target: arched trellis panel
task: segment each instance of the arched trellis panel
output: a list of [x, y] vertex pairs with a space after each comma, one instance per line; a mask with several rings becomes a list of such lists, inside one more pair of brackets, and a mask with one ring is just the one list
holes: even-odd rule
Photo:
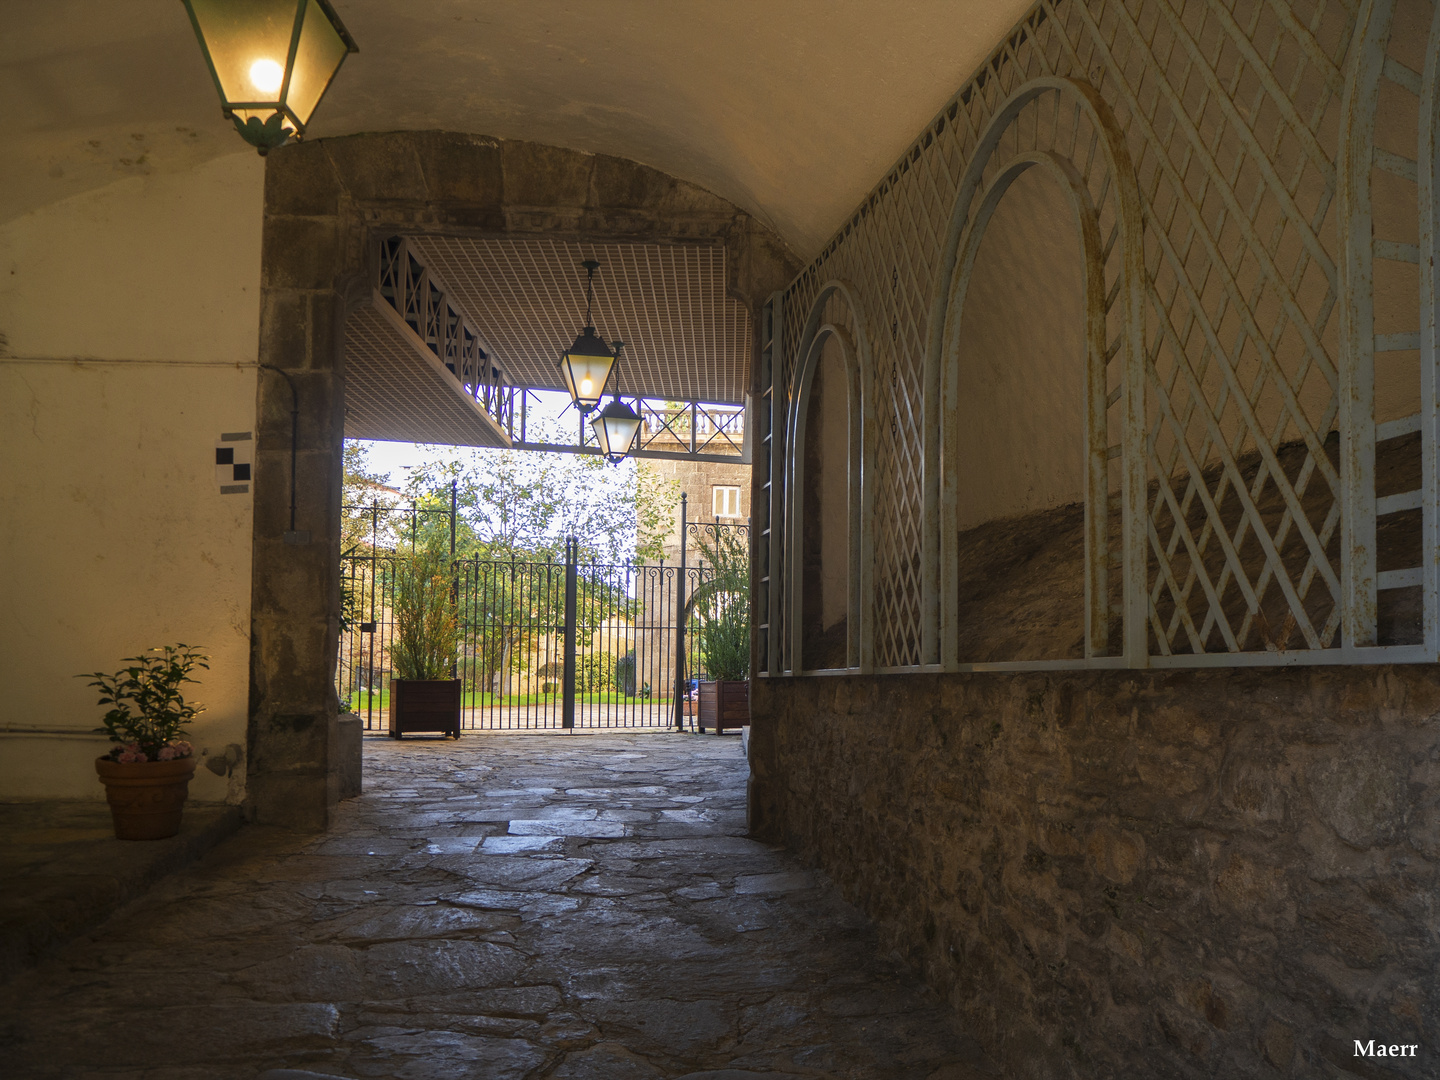
[[[925, 375], [927, 394], [926, 455], [933, 481], [927, 492], [927, 519], [938, 522], [926, 556], [928, 593], [937, 597], [940, 662], [950, 670], [966, 665], [957, 648], [957, 506], [962, 478], [958, 466], [956, 407], [966, 379], [957, 362], [965, 301], [976, 256], [995, 209], [1018, 175], [1038, 167], [1054, 178], [1066, 194], [1080, 234], [1084, 259], [1085, 326], [1084, 385], [1084, 425], [1085, 529], [1085, 657], [1092, 660], [1111, 652], [1113, 621], [1122, 623], [1121, 652], [1132, 667], [1145, 665], [1145, 566], [1143, 430], [1143, 256], [1139, 194], [1124, 139], [1108, 110], [1090, 86], [1065, 78], [1040, 78], [1019, 87], [997, 111], [965, 173], [953, 211], [931, 316], [933, 330]], [[1111, 537], [1111, 461], [1118, 461], [1119, 537]], [[1111, 608], [1110, 575], [1117, 570], [1122, 573], [1121, 610]]]
[[[1342, 536], [1342, 590], [1345, 604], [1344, 635], [1346, 645], [1364, 647], [1379, 645], [1380, 593], [1421, 588], [1423, 646], [1432, 659], [1440, 643], [1437, 627], [1437, 485], [1435, 453], [1437, 436], [1436, 227], [1440, 212], [1436, 205], [1437, 52], [1440, 48], [1440, 5], [1432, 11], [1422, 72], [1408, 65], [1402, 49], [1413, 45], [1411, 28], [1396, 27], [1396, 0], [1367, 0], [1359, 10], [1342, 111], [1344, 136], [1339, 171], [1339, 211], [1343, 239], [1341, 327], [1343, 362], [1340, 374], [1341, 471], [1345, 501]], [[1377, 445], [1420, 433], [1421, 473], [1418, 489], [1381, 495], [1377, 491]], [[1421, 509], [1422, 525], [1418, 565], [1380, 569], [1380, 527], [1415, 509]], [[1381, 374], [1395, 356], [1419, 351], [1419, 382], [1408, 388], [1406, 414], [1377, 422], [1377, 382], [1387, 382]], [[1412, 275], [1418, 288], [1412, 310], [1390, 310], [1377, 317], [1377, 282]], [[1414, 194], [1415, 221], [1401, 222], [1390, 212], [1382, 225], [1374, 210], [1378, 178], [1395, 202], [1396, 190]], [[1392, 114], [1406, 115], [1413, 104], [1419, 122], [1415, 131], [1389, 130], [1377, 138], [1377, 123], [1383, 95]]]
[[872, 493], [866, 479], [866, 462], [874, 458], [867, 404], [872, 369], [862, 313], [854, 301], [853, 285], [833, 280], [820, 289], [803, 330], [801, 350], [789, 384], [785, 445], [789, 448], [784, 475], [784, 530], [781, 596], [784, 632], [780, 658], [781, 670], [799, 672], [803, 665], [804, 608], [803, 557], [806, 529], [815, 525], [804, 520], [806, 426], [813, 385], [826, 344], [832, 340], [838, 345], [846, 393], [847, 441], [847, 576], [847, 667], [864, 671], [872, 669], [871, 597], [873, 576]]
[[[1298, 11], [1286, 5], [1202, 3], [1196, 13], [1149, 0], [1120, 5], [1041, 0], [925, 128], [776, 302], [775, 385], [788, 387], [804, 352], [802, 327], [826, 281], [851, 281], [874, 336], [865, 468], [874, 503], [874, 585], [868, 603], [876, 671], [972, 667], [957, 653], [950, 506], [944, 386], [964, 297], [960, 280], [988, 200], [1008, 169], [1073, 167], [1085, 180], [1105, 258], [1107, 558], [1100, 567], [1098, 498], [1089, 525], [1089, 657], [985, 664], [989, 667], [1199, 667], [1434, 661], [1440, 648], [1436, 444], [1439, 434], [1434, 271], [1437, 38], [1432, 0], [1355, 0]], [[1394, 483], [1395, 438], [1407, 437], [1416, 477]], [[1404, 515], [1414, 559], [1400, 562], [1387, 547]], [[1100, 623], [1110, 622], [1105, 652], [1114, 652], [1117, 613], [1123, 618], [1122, 655], [1100, 655]], [[1406, 634], [1397, 635], [1396, 597], [1410, 604]], [[1394, 318], [1397, 296], [1407, 304], [1408, 323]], [[1101, 569], [1111, 595], [1099, 610]], [[1117, 195], [1121, 176], [1128, 191], [1123, 216]], [[1130, 168], [1111, 168], [1128, 148]]]

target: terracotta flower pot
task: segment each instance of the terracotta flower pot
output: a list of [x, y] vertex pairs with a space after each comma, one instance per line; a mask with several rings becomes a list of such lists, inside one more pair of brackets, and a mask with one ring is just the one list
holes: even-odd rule
[[174, 836], [179, 830], [183, 807], [188, 795], [188, 785], [197, 764], [194, 756], [166, 761], [120, 763], [101, 756], [95, 763], [100, 780], [105, 784], [117, 840], [156, 840]]

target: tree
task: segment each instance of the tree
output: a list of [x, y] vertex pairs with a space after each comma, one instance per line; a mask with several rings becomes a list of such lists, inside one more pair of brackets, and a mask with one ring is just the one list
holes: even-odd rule
[[[413, 472], [405, 493], [420, 507], [448, 510], [451, 481], [455, 482], [458, 510], [457, 553], [492, 558], [559, 559], [567, 536], [579, 540], [581, 561], [617, 563], [658, 559], [662, 552], [664, 529], [678, 500], [678, 485], [636, 468], [632, 460], [613, 467], [598, 457], [507, 450], [479, 451], [467, 453], [439, 451]], [[449, 527], [438, 515], [423, 515], [420, 531]]]
[[400, 679], [448, 679], [455, 660], [460, 631], [452, 589], [451, 567], [447, 552], [435, 544], [400, 557], [394, 563], [395, 582], [394, 595], [395, 634], [391, 649], [394, 670]]
[[[511, 675], [523, 668], [537, 641], [564, 623], [563, 560], [566, 537], [577, 538], [581, 564], [616, 564], [660, 558], [664, 533], [678, 499], [678, 485], [637, 469], [631, 460], [614, 467], [594, 456], [495, 450], [465, 451], [439, 448], [412, 474], [404, 494], [421, 510], [449, 510], [453, 482], [457, 508], [456, 557], [473, 562], [468, 572], [485, 578], [464, 616], [478, 632], [468, 637], [485, 644], [473, 661], [495, 693], [509, 693]], [[577, 634], [582, 640], [604, 619], [631, 615], [631, 598], [603, 571], [581, 568]], [[449, 514], [421, 513], [415, 519], [414, 535], [399, 538], [418, 547], [449, 542]]]
[[[364, 548], [394, 549], [396, 540], [392, 510], [401, 502], [401, 493], [388, 485], [388, 477], [372, 470], [365, 446], [353, 440], [346, 440], [343, 447], [341, 517], [341, 550], [346, 551]], [[379, 506], [379, 513], [364, 508]]]
[[689, 602], [702, 621], [699, 632], [701, 660], [709, 679], [740, 679], [748, 676], [750, 660], [750, 621], [749, 614], [750, 576], [748, 528], [711, 524], [701, 529], [697, 537], [702, 563], [709, 565], [710, 575], [696, 590]]

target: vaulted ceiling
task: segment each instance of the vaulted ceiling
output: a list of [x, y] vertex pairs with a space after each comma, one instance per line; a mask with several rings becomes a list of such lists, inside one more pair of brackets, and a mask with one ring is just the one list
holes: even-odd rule
[[[334, 0], [361, 51], [346, 61], [311, 130], [314, 137], [364, 131], [437, 128], [519, 138], [627, 157], [702, 186], [742, 207], [778, 231], [801, 259], [810, 257], [1028, 6], [1027, 0], [427, 0]], [[182, 5], [175, 0], [49, 0], [7, 5], [0, 43], [0, 104], [8, 121], [6, 163], [0, 171], [0, 221], [125, 176], [180, 169], [244, 149], [220, 110]]]

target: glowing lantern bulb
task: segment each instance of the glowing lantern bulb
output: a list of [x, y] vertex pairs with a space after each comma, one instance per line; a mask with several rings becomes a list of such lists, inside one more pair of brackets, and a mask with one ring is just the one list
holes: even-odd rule
[[267, 94], [275, 94], [280, 90], [284, 77], [284, 70], [281, 65], [272, 60], [264, 58], [254, 61], [249, 70], [249, 77], [252, 84], [261, 92]]
[[582, 380], [581, 388], [582, 393], [588, 396], [593, 392], [593, 381], [588, 377]]

